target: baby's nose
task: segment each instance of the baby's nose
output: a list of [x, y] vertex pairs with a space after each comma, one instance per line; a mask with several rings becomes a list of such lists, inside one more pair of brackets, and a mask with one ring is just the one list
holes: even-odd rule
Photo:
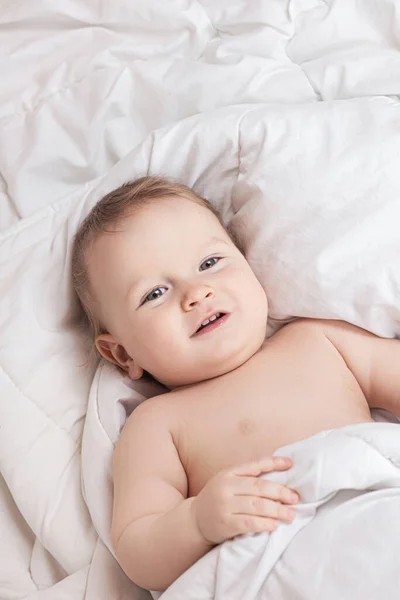
[[215, 295], [214, 291], [209, 285], [201, 285], [191, 286], [186, 292], [183, 297], [181, 303], [183, 310], [187, 312], [191, 310], [196, 307], [196, 305], [207, 299], [212, 299]]

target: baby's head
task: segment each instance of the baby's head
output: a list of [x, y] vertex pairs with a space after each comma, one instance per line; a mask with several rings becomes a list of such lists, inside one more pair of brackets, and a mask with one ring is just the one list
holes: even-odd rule
[[145, 370], [170, 389], [209, 379], [227, 373], [247, 361], [261, 346], [265, 337], [268, 307], [265, 293], [231, 234], [225, 229], [219, 216], [209, 203], [185, 186], [159, 177], [143, 177], [108, 194], [92, 210], [79, 228], [74, 241], [72, 268], [74, 286], [90, 323], [98, 352], [125, 372], [134, 380], [140, 378]]

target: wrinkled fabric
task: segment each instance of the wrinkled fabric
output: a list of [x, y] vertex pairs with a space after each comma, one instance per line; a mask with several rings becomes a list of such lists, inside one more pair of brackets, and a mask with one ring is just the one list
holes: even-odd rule
[[[95, 376], [96, 365], [86, 364], [90, 348], [71, 286], [69, 262], [72, 238], [83, 217], [103, 194], [135, 176], [157, 172], [177, 178], [210, 199], [243, 238], [248, 259], [269, 294], [270, 333], [295, 316], [345, 319], [385, 337], [400, 335], [399, 217], [400, 93], [400, 9], [396, 0], [309, 0], [211, 1], [181, 0], [171, 3], [149, 0], [104, 2], [71, 0], [2, 2], [0, 18], [0, 452], [0, 595], [4, 600], [57, 598], [94, 600], [150, 597], [128, 581], [111, 554], [107, 536], [110, 517], [109, 463], [113, 445], [126, 416], [124, 404], [118, 414], [100, 412], [96, 428], [88, 417], [84, 432], [89, 397], [103, 397], [104, 378]], [[114, 399], [119, 396], [120, 377], [112, 372], [106, 388]], [[128, 388], [127, 400], [153, 394], [153, 389]]]
[[400, 543], [400, 429], [398, 424], [382, 423], [366, 423], [323, 432], [304, 441], [283, 448], [276, 453], [293, 458], [293, 468], [284, 473], [273, 473], [268, 478], [298, 490], [300, 501], [296, 508], [296, 519], [290, 524], [281, 524], [273, 534], [263, 533], [238, 537], [216, 547], [187, 571], [161, 596], [162, 600], [222, 600], [228, 598], [232, 600], [320, 600], [351, 600], [359, 598], [396, 600], [400, 587], [400, 574], [398, 566]]

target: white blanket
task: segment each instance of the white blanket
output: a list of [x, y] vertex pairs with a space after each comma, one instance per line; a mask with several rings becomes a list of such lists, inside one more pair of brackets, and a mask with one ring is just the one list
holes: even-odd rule
[[239, 537], [215, 548], [188, 570], [161, 596], [162, 600], [271, 600], [352, 600], [356, 599], [381, 600], [398, 600], [400, 587], [399, 553], [400, 548], [400, 425], [385, 423], [369, 423], [323, 432], [306, 440], [283, 448], [278, 453], [292, 458], [295, 466], [286, 473], [274, 473], [269, 478], [297, 489], [301, 496], [296, 519], [290, 524], [283, 524], [272, 534], [264, 533]]
[[[248, 257], [270, 298], [271, 332], [294, 316], [344, 319], [384, 336], [399, 335], [400, 245], [398, 226], [400, 219], [400, 101], [400, 13], [398, 0], [235, 0], [178, 0], [172, 3], [155, 0], [99, 2], [95, 0], [37, 0], [2, 3], [0, 14], [0, 454], [0, 597], [5, 600], [100, 600], [149, 598], [126, 579], [111, 554], [108, 536], [112, 495], [110, 464], [113, 445], [127, 414], [116, 401], [121, 395], [131, 403], [154, 393], [154, 389], [129, 388], [116, 374], [84, 367], [88, 354], [87, 332], [79, 326], [76, 301], [71, 288], [69, 259], [72, 237], [83, 217], [103, 194], [121, 183], [146, 172], [175, 176], [211, 199], [244, 236]], [[106, 408], [96, 400], [112, 397]]]

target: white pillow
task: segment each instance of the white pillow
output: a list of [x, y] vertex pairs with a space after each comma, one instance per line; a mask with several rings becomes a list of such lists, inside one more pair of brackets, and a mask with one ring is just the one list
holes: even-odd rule
[[[41, 541], [68, 573], [86, 565], [93, 551], [94, 533], [80, 490], [80, 444], [88, 396], [94, 373], [93, 369], [83, 367], [88, 351], [86, 330], [78, 328], [77, 306], [70, 282], [70, 255], [72, 238], [80, 222], [99, 198], [125, 181], [147, 173], [160, 173], [181, 180], [211, 200], [242, 236], [251, 265], [263, 283], [270, 301], [271, 330], [294, 316], [344, 319], [384, 336], [399, 334], [400, 264], [400, 179], [398, 175], [400, 154], [400, 104], [384, 97], [289, 106], [251, 105], [231, 107], [196, 116], [155, 132], [84, 193], [76, 193], [50, 206], [8, 231], [0, 240], [2, 310], [0, 314], [0, 400], [2, 432], [0, 468], [24, 518]], [[102, 456], [103, 463], [90, 475], [90, 459], [84, 466], [84, 489], [94, 523], [104, 540], [110, 519], [110, 489], [104, 484], [108, 477], [113, 443], [125, 416], [117, 411], [117, 397], [110, 411], [97, 415], [97, 430], [86, 428], [84, 445], [92, 455]], [[27, 491], [27, 471], [36, 484]], [[116, 394], [121, 377], [115, 373]], [[76, 539], [86, 540], [77, 551]]]

